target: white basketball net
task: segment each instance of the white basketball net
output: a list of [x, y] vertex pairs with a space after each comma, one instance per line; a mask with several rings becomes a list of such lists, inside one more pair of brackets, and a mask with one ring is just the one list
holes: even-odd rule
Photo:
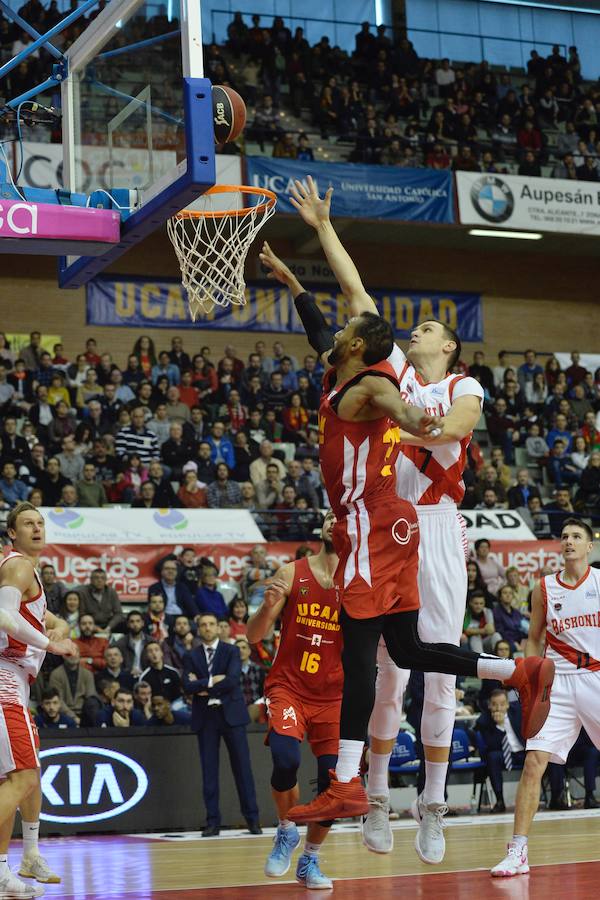
[[[183, 210], [167, 221], [167, 232], [176, 252], [181, 272], [183, 285], [186, 290], [191, 317], [194, 322], [200, 312], [207, 314], [216, 306], [242, 305], [246, 304], [244, 270], [247, 253], [258, 231], [275, 211], [276, 199], [273, 193], [255, 188], [224, 186], [216, 186], [205, 193], [195, 204], [193, 210]], [[257, 199], [254, 206], [244, 206], [244, 194]], [[227, 208], [223, 209], [224, 194]]]

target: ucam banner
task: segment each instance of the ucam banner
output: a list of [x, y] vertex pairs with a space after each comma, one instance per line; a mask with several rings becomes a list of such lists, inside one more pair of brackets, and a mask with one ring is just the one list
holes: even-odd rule
[[460, 224], [491, 226], [509, 229], [594, 234], [600, 234], [600, 190], [590, 182], [576, 182], [560, 179], [464, 172], [458, 171], [456, 177]]
[[278, 212], [297, 214], [290, 201], [291, 191], [295, 180], [304, 180], [309, 173], [314, 180], [321, 195], [330, 187], [334, 188], [331, 210], [333, 215], [338, 217], [384, 219], [445, 223], [454, 223], [452, 176], [450, 172], [425, 169], [408, 169], [385, 166], [308, 162], [251, 156], [245, 159], [248, 184], [272, 190], [278, 197]]
[[173, 543], [192, 544], [203, 544], [209, 542], [233, 542], [238, 541], [265, 542], [249, 511], [238, 509], [140, 509], [113, 507], [109, 508], [43, 508], [39, 510], [44, 516], [46, 527], [46, 539], [49, 544], [99, 544], [103, 545], [138, 544], [164, 545]]
[[[180, 283], [171, 281], [146, 281], [142, 279], [102, 277], [91, 281], [87, 284], [87, 324], [139, 328], [196, 328], [189, 315], [185, 293]], [[370, 291], [382, 316], [391, 323], [399, 339], [408, 338], [413, 327], [421, 321], [433, 318], [442, 321], [458, 332], [463, 342], [483, 341], [483, 321], [480, 295], [460, 292], [407, 292], [397, 289]], [[303, 334], [304, 330], [288, 289], [282, 286], [253, 286], [246, 287], [246, 305], [224, 309], [217, 307], [203, 318], [214, 329]], [[336, 329], [344, 325], [351, 316], [348, 302], [342, 294], [326, 290], [314, 290], [315, 297], [330, 326]]]

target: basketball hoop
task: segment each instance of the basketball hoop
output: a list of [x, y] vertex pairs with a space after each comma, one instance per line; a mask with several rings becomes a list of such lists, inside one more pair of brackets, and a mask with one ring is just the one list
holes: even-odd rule
[[[167, 221], [167, 231], [176, 253], [182, 276], [182, 283], [187, 293], [191, 317], [194, 322], [199, 312], [210, 313], [215, 306], [242, 305], [246, 304], [244, 270], [247, 253], [258, 231], [275, 211], [276, 195], [270, 190], [248, 186], [214, 185], [194, 203], [194, 208], [183, 209]], [[219, 209], [219, 200], [223, 194], [235, 196], [240, 208]], [[245, 205], [244, 194], [250, 194], [257, 198], [255, 205]]]

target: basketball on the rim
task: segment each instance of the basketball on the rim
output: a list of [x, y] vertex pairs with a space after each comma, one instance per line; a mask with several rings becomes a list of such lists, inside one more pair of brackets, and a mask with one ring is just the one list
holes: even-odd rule
[[214, 85], [212, 89], [213, 117], [215, 142], [221, 144], [235, 140], [244, 128], [246, 121], [246, 106], [241, 96], [230, 87], [223, 85]]

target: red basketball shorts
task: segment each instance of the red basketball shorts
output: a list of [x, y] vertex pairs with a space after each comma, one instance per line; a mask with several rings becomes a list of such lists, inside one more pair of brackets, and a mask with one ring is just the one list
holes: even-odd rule
[[39, 761], [37, 751], [39, 747], [39, 736], [35, 724], [32, 720], [28, 709], [18, 704], [7, 704], [0, 707], [0, 776], [5, 776], [12, 771], [39, 768]]
[[[315, 757], [338, 754], [341, 699], [319, 703], [312, 703], [299, 698], [286, 688], [275, 687], [267, 692], [267, 707], [269, 732], [274, 731], [279, 734], [291, 736], [301, 741], [306, 736]], [[264, 742], [268, 744], [268, 735]]]
[[346, 517], [338, 519], [334, 529], [333, 539], [339, 562], [334, 581], [342, 592], [342, 603], [349, 616], [358, 619], [419, 609], [418, 576], [419, 527], [415, 508], [405, 500], [385, 497], [378, 508], [367, 508], [362, 501], [353, 503]]

